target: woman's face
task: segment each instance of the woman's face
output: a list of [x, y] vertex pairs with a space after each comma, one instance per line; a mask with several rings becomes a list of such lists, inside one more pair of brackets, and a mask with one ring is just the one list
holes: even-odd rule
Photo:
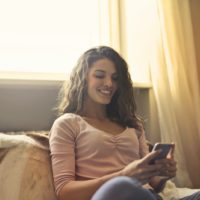
[[87, 98], [88, 98], [94, 102], [99, 104], [103, 104], [105, 105], [110, 103], [113, 96], [117, 89], [117, 83], [118, 73], [117, 75], [115, 64], [110, 60], [106, 58], [104, 58], [98, 60], [92, 64], [89, 70], [87, 77]]

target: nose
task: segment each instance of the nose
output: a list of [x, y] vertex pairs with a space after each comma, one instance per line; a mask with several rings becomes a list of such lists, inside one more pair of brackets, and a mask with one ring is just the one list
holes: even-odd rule
[[112, 87], [113, 86], [113, 82], [112, 77], [106, 77], [105, 80], [104, 84], [109, 87]]

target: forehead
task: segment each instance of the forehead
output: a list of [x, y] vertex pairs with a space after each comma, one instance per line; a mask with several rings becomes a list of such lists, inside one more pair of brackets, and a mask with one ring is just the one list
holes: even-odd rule
[[103, 59], [100, 59], [96, 61], [91, 65], [90, 70], [91, 71], [101, 70], [107, 72], [112, 73], [116, 73], [116, 67], [114, 63], [114, 62], [109, 59], [105, 58], [101, 58]]

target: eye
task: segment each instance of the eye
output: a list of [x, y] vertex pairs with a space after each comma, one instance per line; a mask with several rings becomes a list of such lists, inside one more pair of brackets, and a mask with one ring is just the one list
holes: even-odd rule
[[116, 74], [112, 76], [112, 80], [115, 81], [119, 80], [118, 79], [118, 75]]
[[95, 75], [96, 78], [103, 79], [104, 77], [104, 75]]
[[101, 79], [105, 77], [105, 73], [102, 71], [96, 71], [94, 74], [94, 75], [96, 78], [100, 78]]

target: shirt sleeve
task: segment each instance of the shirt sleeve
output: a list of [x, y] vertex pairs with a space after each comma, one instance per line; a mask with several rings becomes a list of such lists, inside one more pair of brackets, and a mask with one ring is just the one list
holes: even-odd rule
[[149, 147], [148, 147], [146, 138], [144, 129], [142, 128], [141, 132], [140, 130], [139, 143], [139, 150], [140, 156], [141, 158], [148, 154], [149, 152]]
[[49, 138], [51, 157], [52, 167], [54, 182], [56, 193], [58, 195], [63, 186], [67, 183], [73, 180], [75, 180], [75, 144], [76, 130], [72, 118], [60, 117], [54, 123], [50, 131], [50, 138]]

